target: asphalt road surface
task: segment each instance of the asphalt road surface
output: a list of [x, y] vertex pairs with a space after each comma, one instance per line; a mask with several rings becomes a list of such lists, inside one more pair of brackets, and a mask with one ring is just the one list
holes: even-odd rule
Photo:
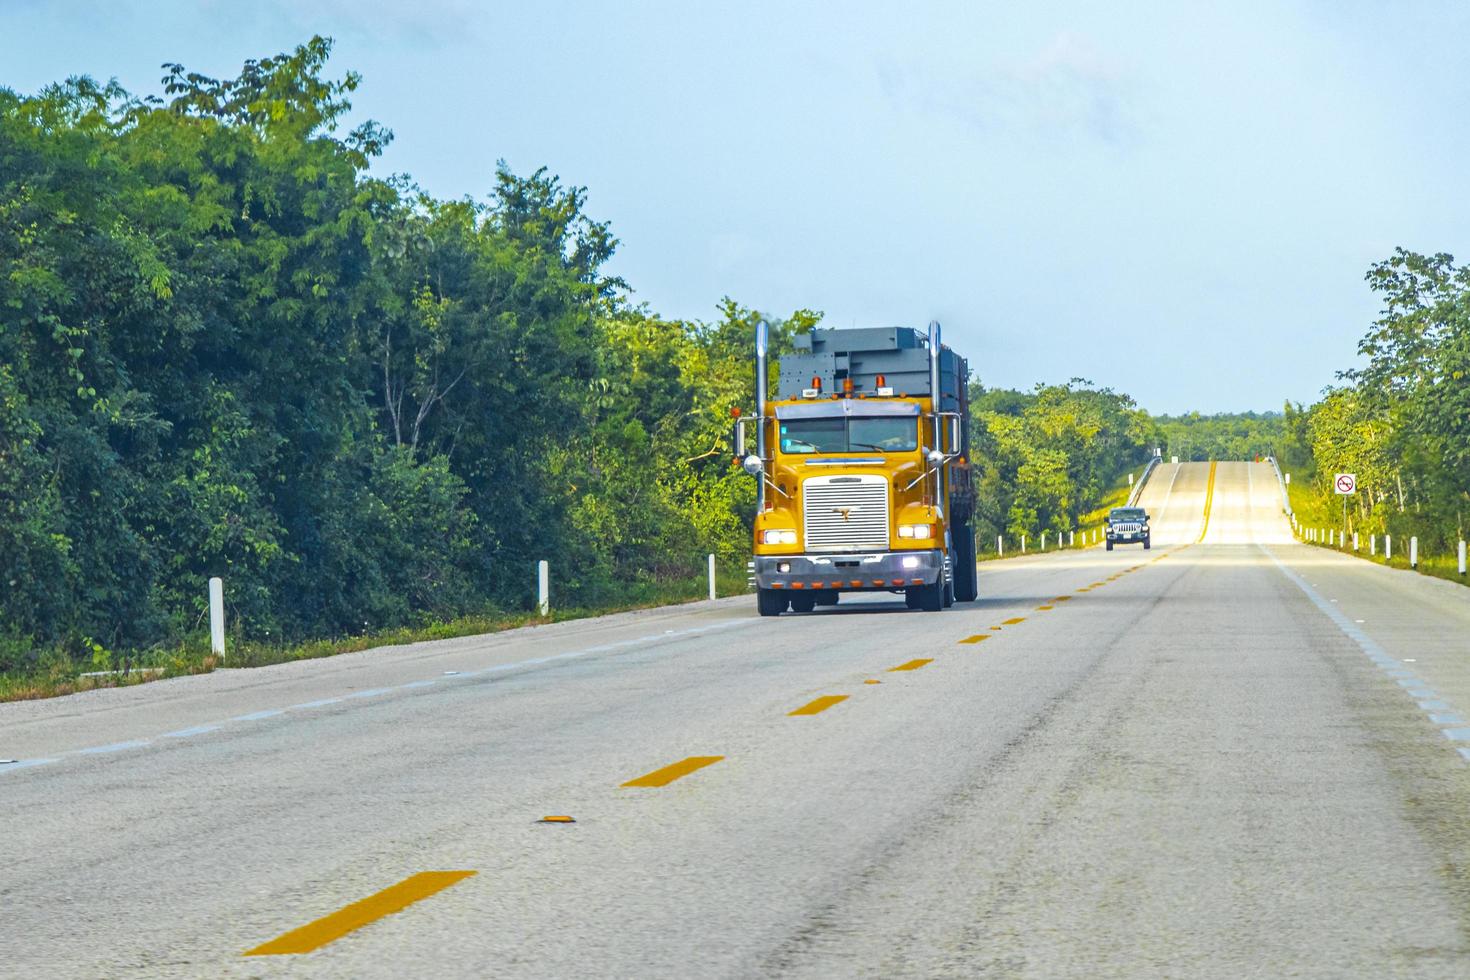
[[981, 565], [981, 600], [935, 614], [904, 610], [902, 601], [853, 600], [809, 614], [758, 619], [750, 597], [1, 706], [0, 765], [0, 973], [7, 976], [1010, 977], [1470, 977], [1470, 590], [1292, 543], [1269, 465], [1162, 465], [1142, 495], [1154, 517], [1154, 546], [1054, 552]]

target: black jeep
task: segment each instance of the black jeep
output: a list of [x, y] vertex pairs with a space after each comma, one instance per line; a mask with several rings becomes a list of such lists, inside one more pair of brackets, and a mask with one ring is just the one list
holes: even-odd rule
[[1151, 548], [1150, 528], [1148, 523], [1149, 517], [1144, 508], [1134, 507], [1122, 507], [1110, 509], [1106, 524], [1106, 548], [1111, 551], [1116, 543], [1128, 543], [1141, 542], [1146, 550]]

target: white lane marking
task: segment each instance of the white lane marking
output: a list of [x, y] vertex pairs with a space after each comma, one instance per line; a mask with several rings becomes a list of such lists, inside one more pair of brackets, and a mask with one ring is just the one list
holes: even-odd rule
[[216, 724], [207, 724], [184, 729], [164, 734], [162, 737], [167, 738], [186, 738], [218, 730], [220, 726]]
[[1446, 702], [1438, 700], [1425, 700], [1418, 702], [1418, 706], [1421, 710], [1428, 711], [1439, 711], [1450, 710], [1450, 705]]
[[1431, 722], [1437, 725], [1448, 726], [1462, 726], [1466, 725], [1465, 719], [1459, 715], [1454, 713], [1431, 713], [1429, 716]]
[[244, 722], [260, 720], [273, 717], [278, 716], [284, 713], [284, 709], [268, 709], [236, 717], [229, 719], [229, 721]]
[[151, 740], [143, 739], [115, 743], [78, 750], [79, 754], [108, 754], [149, 745]]
[[0, 774], [49, 764], [58, 761], [54, 758], [39, 758], [33, 759], [10, 760], [0, 767]]
[[[753, 625], [762, 621], [754, 618], [744, 618], [676, 631], [664, 632], [560, 654], [493, 666], [470, 672], [445, 671], [446, 676], [469, 677], [501, 672], [592, 655], [598, 653], [736, 627]], [[283, 715], [289, 711], [305, 710], [341, 702], [349, 698], [364, 698], [409, 688], [425, 687], [435, 684], [435, 679], [410, 682], [394, 688], [371, 689], [353, 694], [307, 702], [280, 709], [268, 709], [230, 718], [226, 722], [209, 723], [165, 734], [157, 737], [180, 738], [215, 730], [228, 723], [256, 721]], [[104, 755], [152, 745], [153, 739], [140, 739], [68, 751], [55, 758], [23, 760], [0, 767], [1, 772], [47, 764], [72, 755]]]
[[[1317, 608], [1321, 611], [1374, 662], [1383, 665], [1398, 663], [1384, 649], [1330, 602], [1326, 601], [1299, 575], [1283, 563], [1268, 546], [1260, 545], [1261, 549], [1284, 575], [1298, 587]], [[1452, 713], [1454, 708], [1416, 677], [1397, 679], [1397, 683], [1424, 710], [1424, 701], [1432, 701], [1439, 710]], [[1450, 741], [1470, 741], [1470, 727], [1439, 729]], [[1470, 753], [1461, 748], [1460, 754], [1470, 761]], [[1432, 722], [1435, 716], [1426, 710], [1426, 714]]]

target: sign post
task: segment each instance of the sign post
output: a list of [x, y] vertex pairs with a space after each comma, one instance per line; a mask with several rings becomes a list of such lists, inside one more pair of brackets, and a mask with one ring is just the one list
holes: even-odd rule
[[1347, 473], [1337, 473], [1334, 479], [1334, 490], [1336, 494], [1342, 497], [1342, 531], [1345, 539], [1347, 528], [1347, 505], [1348, 497], [1356, 494], [1356, 479], [1355, 474]]

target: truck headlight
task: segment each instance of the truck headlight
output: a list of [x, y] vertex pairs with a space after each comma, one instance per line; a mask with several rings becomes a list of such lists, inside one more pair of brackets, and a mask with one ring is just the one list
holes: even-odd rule
[[933, 538], [933, 526], [929, 524], [900, 524], [898, 530], [899, 538], [928, 539]]
[[774, 529], [764, 531], [762, 538], [764, 544], [771, 545], [787, 544], [794, 545], [797, 540], [796, 531], [792, 529]]

